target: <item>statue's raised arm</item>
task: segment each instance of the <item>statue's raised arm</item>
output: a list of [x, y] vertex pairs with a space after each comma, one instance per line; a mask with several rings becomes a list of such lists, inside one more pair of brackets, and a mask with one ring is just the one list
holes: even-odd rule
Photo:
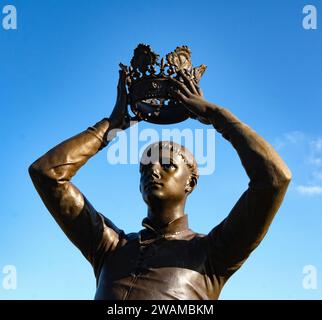
[[97, 212], [77, 187], [70, 180], [85, 163], [100, 150], [107, 145], [107, 135], [112, 132], [111, 129], [126, 129], [131, 124], [127, 120], [127, 98], [125, 85], [126, 77], [126, 71], [120, 71], [120, 77], [118, 85], [118, 90], [117, 101], [111, 116], [100, 121], [93, 126], [82, 132], [59, 144], [50, 150], [37, 160], [29, 167], [29, 173], [36, 188], [44, 203], [58, 224], [73, 243], [81, 250], [84, 255], [92, 264], [96, 273], [96, 271], [105, 253], [114, 249], [123, 233], [113, 223]]
[[270, 144], [261, 137], [247, 125], [242, 122], [229, 111], [203, 99], [201, 89], [186, 75], [181, 73], [184, 83], [172, 79], [177, 89], [173, 90], [172, 95], [185, 105], [201, 122], [210, 124], [228, 140], [236, 150], [250, 180], [248, 188], [242, 195], [226, 218], [208, 234], [209, 248], [214, 254], [213, 261], [217, 274], [226, 279], [241, 266], [243, 262], [258, 245], [265, 235], [276, 213], [282, 202], [291, 178], [291, 173], [286, 165]]

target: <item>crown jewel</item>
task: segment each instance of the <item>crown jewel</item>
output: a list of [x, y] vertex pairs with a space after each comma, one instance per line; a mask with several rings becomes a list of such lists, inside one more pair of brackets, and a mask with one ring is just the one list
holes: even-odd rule
[[159, 62], [159, 55], [153, 52], [149, 45], [139, 44], [134, 51], [134, 55], [130, 63], [130, 68], [120, 63], [120, 67], [128, 73], [127, 84], [129, 90], [130, 106], [133, 113], [139, 118], [149, 122], [161, 124], [168, 124], [180, 122], [192, 115], [187, 111], [185, 107], [176, 100], [170, 97], [169, 92], [173, 85], [168, 79], [172, 77], [182, 82], [182, 80], [177, 73], [181, 70], [197, 84], [206, 69], [205, 64], [198, 67], [192, 67], [190, 49], [186, 46], [178, 47]]

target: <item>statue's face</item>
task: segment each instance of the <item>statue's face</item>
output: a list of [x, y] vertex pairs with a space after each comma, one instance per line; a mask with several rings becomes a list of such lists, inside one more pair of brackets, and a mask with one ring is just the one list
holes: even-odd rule
[[[154, 203], [165, 200], [168, 202], [173, 202], [173, 204], [179, 203], [180, 201], [184, 200], [187, 194], [187, 184], [189, 184], [191, 173], [181, 156], [175, 153], [166, 152], [164, 154], [159, 150], [156, 157], [152, 157], [152, 162], [145, 164], [141, 164], [140, 169], [141, 174], [140, 185], [140, 189], [143, 199], [148, 205]], [[153, 148], [151, 152], [153, 153]]]

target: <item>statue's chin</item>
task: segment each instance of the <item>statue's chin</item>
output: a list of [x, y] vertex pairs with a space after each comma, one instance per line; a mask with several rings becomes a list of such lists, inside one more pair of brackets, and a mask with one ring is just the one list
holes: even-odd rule
[[149, 205], [156, 204], [159, 202], [164, 200], [164, 196], [163, 193], [158, 190], [152, 190], [145, 194], [143, 198], [145, 202]]

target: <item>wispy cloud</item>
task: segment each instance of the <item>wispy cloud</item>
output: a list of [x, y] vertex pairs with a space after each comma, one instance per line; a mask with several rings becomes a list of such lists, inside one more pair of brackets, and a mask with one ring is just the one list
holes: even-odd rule
[[275, 141], [274, 145], [277, 150], [289, 154], [294, 161], [296, 158], [296, 162], [291, 170], [298, 170], [293, 173], [293, 179], [297, 185], [295, 189], [300, 195], [314, 196], [318, 196], [322, 195], [322, 187], [321, 183], [322, 177], [322, 137], [313, 137], [301, 131], [295, 131], [286, 133]]
[[318, 138], [310, 141], [310, 146], [311, 152], [310, 157], [309, 159], [312, 164], [318, 167], [321, 166], [322, 166], [322, 138]]
[[314, 156], [310, 156], [309, 158], [309, 162], [313, 165], [317, 166], [321, 166], [322, 164], [322, 158]]
[[322, 171], [315, 171], [312, 173], [315, 178], [318, 179], [322, 179]]
[[305, 195], [313, 196], [314, 195], [322, 195], [322, 187], [320, 186], [310, 186], [300, 185], [296, 187], [296, 189], [300, 194]]
[[322, 150], [322, 138], [317, 138], [319, 139], [315, 139], [311, 141], [311, 145], [313, 150], [316, 152], [321, 152]]
[[306, 137], [304, 133], [300, 131], [293, 131], [291, 132], [285, 133], [281, 138], [277, 138], [274, 144], [275, 148], [278, 150], [279, 150], [285, 147], [290, 144], [297, 144], [306, 140]]

